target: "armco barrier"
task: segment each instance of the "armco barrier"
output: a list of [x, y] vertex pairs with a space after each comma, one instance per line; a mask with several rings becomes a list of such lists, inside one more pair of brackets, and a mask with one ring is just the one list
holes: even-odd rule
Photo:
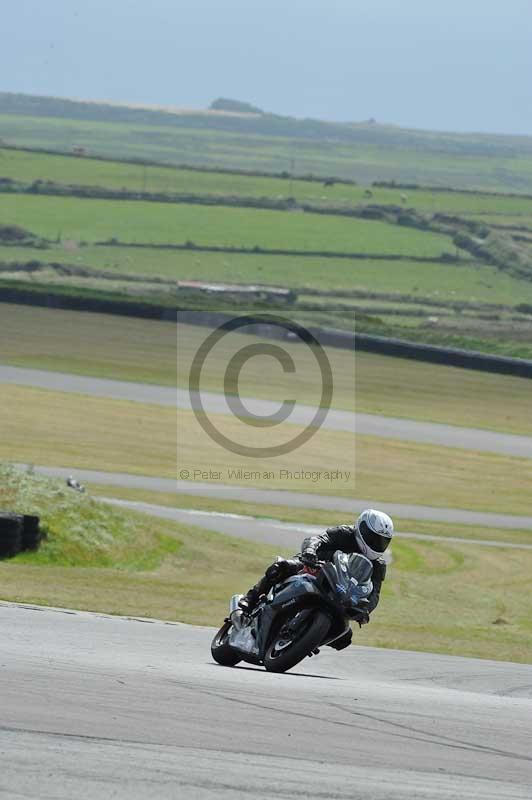
[[[532, 360], [497, 356], [471, 351], [410, 342], [398, 339], [332, 329], [308, 328], [321, 344], [344, 349], [355, 349], [385, 355], [488, 372], [532, 378]], [[195, 310], [180, 310], [161, 305], [100, 298], [93, 298], [32, 291], [19, 288], [3, 287], [0, 291], [0, 302], [18, 303], [44, 307], [88, 311], [162, 320], [175, 323], [178, 312], [180, 321], [199, 326], [216, 326], [240, 312], [236, 308], [234, 314]], [[280, 339], [279, 329], [260, 322], [260, 334], [268, 338]]]

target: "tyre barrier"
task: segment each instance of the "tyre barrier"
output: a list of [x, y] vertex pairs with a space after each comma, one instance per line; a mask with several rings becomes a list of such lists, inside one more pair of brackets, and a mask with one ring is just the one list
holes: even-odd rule
[[39, 525], [40, 520], [38, 516], [32, 515], [23, 515], [23, 526], [21, 548], [23, 550], [37, 550], [40, 545], [43, 535]]
[[[411, 342], [407, 340], [341, 330], [309, 327], [309, 332], [323, 345], [345, 349], [364, 351], [385, 355], [487, 372], [532, 378], [532, 360], [494, 355], [457, 348]], [[242, 313], [241, 311], [231, 313], [185, 309], [148, 303], [62, 294], [57, 292], [15, 287], [1, 287], [0, 292], [0, 302], [15, 303], [44, 307], [95, 312], [161, 320], [203, 326], [218, 326]], [[261, 329], [261, 334], [266, 338], [279, 339], [279, 332], [277, 328], [270, 334]], [[258, 323], [264, 329], [263, 319], [259, 318]]]
[[486, 372], [510, 375], [532, 379], [532, 360], [501, 356], [466, 350], [456, 348], [409, 342], [405, 340], [366, 334], [355, 334], [354, 341], [357, 350], [445, 365]]
[[7, 558], [15, 556], [21, 551], [22, 543], [23, 519], [20, 515], [13, 514], [5, 512], [0, 512], [0, 558]]
[[23, 515], [4, 511], [0, 511], [0, 559], [11, 558], [15, 556], [19, 553], [26, 550], [37, 550], [42, 539], [42, 532], [39, 526], [39, 517], [34, 515]]

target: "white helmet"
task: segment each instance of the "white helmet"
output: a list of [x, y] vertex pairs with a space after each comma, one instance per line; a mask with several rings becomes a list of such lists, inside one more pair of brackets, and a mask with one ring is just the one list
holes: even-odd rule
[[378, 559], [387, 548], [391, 541], [393, 534], [394, 528], [392, 519], [385, 513], [381, 511], [372, 509], [366, 509], [361, 513], [356, 522], [355, 529], [356, 540], [360, 548], [361, 553], [372, 560]]

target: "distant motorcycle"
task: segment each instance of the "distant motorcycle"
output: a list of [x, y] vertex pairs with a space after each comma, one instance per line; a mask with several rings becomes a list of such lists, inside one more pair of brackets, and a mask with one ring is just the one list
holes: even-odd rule
[[349, 620], [363, 610], [373, 589], [371, 578], [373, 566], [370, 560], [361, 554], [348, 555], [341, 551], [335, 551], [332, 561], [318, 562], [317, 569], [311, 572], [302, 567], [302, 571], [278, 583], [248, 616], [237, 606], [242, 595], [234, 595], [230, 602], [229, 615], [212, 641], [211, 651], [214, 661], [225, 666], [233, 666], [241, 661], [264, 666], [269, 672], [283, 672], [292, 668], [305, 658], [319, 652], [318, 648], [336, 642], [349, 631]]

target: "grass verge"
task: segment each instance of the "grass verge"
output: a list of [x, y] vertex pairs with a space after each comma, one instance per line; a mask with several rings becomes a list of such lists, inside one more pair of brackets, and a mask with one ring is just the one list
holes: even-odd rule
[[[0, 304], [3, 336], [0, 341], [0, 363], [149, 383], [186, 386], [187, 368], [195, 351], [208, 334], [209, 329], [191, 326], [179, 326], [179, 361], [176, 329], [172, 324], [103, 314], [34, 308], [20, 305]], [[522, 434], [532, 434], [532, 381], [522, 378], [492, 374], [360, 352], [355, 353], [355, 383], [353, 383], [353, 362], [351, 352], [327, 349], [335, 377], [333, 406], [365, 412]], [[251, 360], [242, 375], [246, 395], [283, 400], [286, 396], [286, 382], [266, 380], [258, 362]], [[304, 390], [305, 402], [310, 403], [315, 365], [308, 356], [301, 357], [297, 346], [284, 343], [303, 370], [297, 381]], [[204, 375], [204, 388], [214, 391], [221, 391], [222, 356]], [[233, 335], [239, 341], [248, 345], [252, 338]]]
[[157, 568], [167, 555], [177, 552], [181, 545], [178, 539], [154, 532], [138, 518], [120, 512], [112, 507], [98, 502], [89, 496], [70, 489], [62, 482], [19, 470], [7, 465], [0, 465], [0, 505], [4, 509], [21, 513], [32, 513], [41, 516], [41, 527], [46, 537], [40, 549], [34, 553], [23, 553], [17, 557], [17, 563], [28, 563], [40, 565], [96, 567], [114, 567], [129, 570], [143, 570]]
[[252, 583], [266, 562], [273, 557], [273, 550], [215, 534], [190, 526], [181, 525], [118, 509], [66, 488], [63, 482], [28, 474], [2, 464], [0, 468], [1, 491], [0, 500], [2, 508], [20, 512], [39, 514], [48, 536], [38, 552], [21, 554], [13, 559], [0, 562], [0, 599], [76, 608], [110, 613], [148, 616], [201, 624], [214, 624], [222, 617], [232, 585], [239, 586], [239, 571], [244, 582]]
[[[173, 409], [136, 403], [5, 385], [0, 387], [0, 401], [8, 412], [1, 427], [3, 458], [10, 461], [168, 477], [175, 477], [177, 469], [188, 469], [190, 479], [349, 497], [359, 496], [381, 498], [383, 502], [399, 502], [515, 514], [532, 514], [532, 500], [529, 489], [532, 478], [532, 460], [365, 436], [352, 436], [346, 432], [320, 429], [312, 439], [291, 453], [275, 458], [243, 458], [214, 443], [200, 427], [192, 412], [179, 411], [176, 442], [176, 415]], [[237, 440], [245, 434], [247, 444], [264, 446], [263, 429], [250, 428], [232, 417], [215, 414], [210, 417], [219, 430]], [[278, 436], [292, 437], [300, 428], [282, 423]], [[329, 480], [323, 473], [326, 469], [350, 472], [350, 476]], [[312, 474], [287, 476], [280, 471], [305, 471]], [[254, 472], [248, 476], [228, 472], [240, 468]], [[194, 474], [196, 469], [202, 472], [215, 471], [217, 475]], [[268, 444], [276, 444], [272, 434], [268, 434]]]
[[2, 303], [0, 309], [2, 324], [2, 337], [0, 341], [0, 363], [77, 374], [163, 385], [176, 385], [176, 327], [169, 323], [88, 312], [71, 311]]
[[532, 628], [531, 624], [532, 596], [524, 590], [529, 581], [527, 575], [532, 566], [532, 552], [492, 548], [473, 548], [463, 545], [410, 541], [398, 541], [394, 547], [394, 563], [390, 571], [390, 579], [385, 582], [382, 601], [367, 633], [356, 637], [356, 641], [373, 646], [393, 647], [528, 663], [532, 662]]

